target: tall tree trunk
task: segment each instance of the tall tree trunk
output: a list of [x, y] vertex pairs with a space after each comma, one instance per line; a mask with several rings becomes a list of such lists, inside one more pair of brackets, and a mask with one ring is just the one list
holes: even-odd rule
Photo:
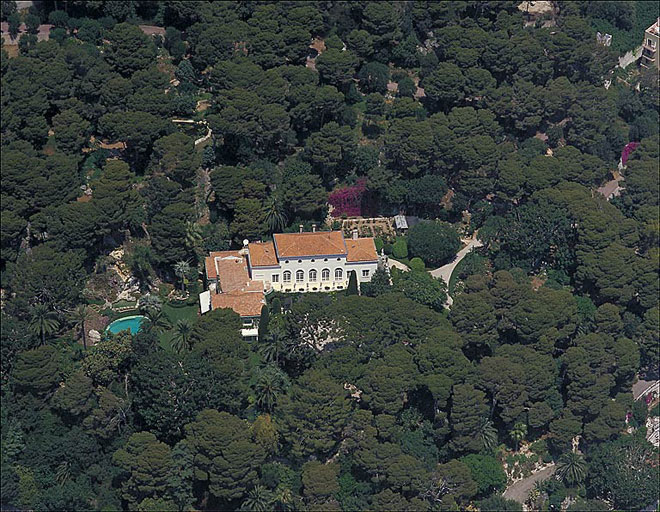
[[86, 335], [86, 330], [84, 321], [83, 320], [82, 331], [82, 338], [83, 342], [84, 350], [87, 350]]

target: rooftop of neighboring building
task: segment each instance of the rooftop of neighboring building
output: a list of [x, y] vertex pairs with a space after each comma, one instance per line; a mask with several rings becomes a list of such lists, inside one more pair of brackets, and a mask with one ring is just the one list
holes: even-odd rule
[[218, 251], [216, 252], [210, 252], [208, 257], [205, 258], [205, 266], [207, 278], [211, 279], [215, 279], [218, 275], [218, 269], [216, 263], [216, 258], [220, 258], [232, 256], [237, 257], [242, 257], [238, 251]]
[[343, 235], [340, 231], [328, 231], [326, 232], [317, 232], [274, 234], [274, 243], [277, 256], [281, 259], [288, 258], [318, 256], [335, 255], [347, 255], [347, 250]]
[[654, 24], [649, 27], [646, 31], [659, 37], [660, 33], [660, 18], [658, 18]]
[[263, 291], [263, 283], [260, 281], [252, 281], [249, 276], [247, 260], [239, 251], [223, 251], [219, 252], [213, 252], [205, 260], [207, 276], [210, 279], [218, 278], [220, 291], [224, 292], [254, 290]]
[[378, 257], [373, 238], [360, 238], [356, 239], [346, 239], [347, 255], [347, 262], [377, 261]]
[[265, 303], [263, 291], [259, 289], [259, 292], [255, 291], [234, 291], [216, 294], [211, 294], [212, 309], [228, 308], [233, 310], [242, 317], [256, 317], [260, 315], [262, 307]]
[[278, 262], [273, 242], [251, 242], [248, 246], [250, 260], [250, 264], [254, 267], [277, 266]]

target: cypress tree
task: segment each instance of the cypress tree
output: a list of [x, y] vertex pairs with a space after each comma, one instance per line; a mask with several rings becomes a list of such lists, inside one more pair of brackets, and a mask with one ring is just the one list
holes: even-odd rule
[[359, 291], [357, 279], [357, 275], [355, 271], [351, 271], [349, 274], [349, 281], [346, 295], [358, 295]]
[[273, 315], [277, 315], [281, 314], [281, 303], [280, 298], [276, 297], [272, 300], [271, 304], [271, 308]]
[[261, 311], [259, 324], [258, 329], [258, 337], [259, 341], [263, 341], [268, 333], [269, 314], [269, 310], [267, 305], [263, 305]]

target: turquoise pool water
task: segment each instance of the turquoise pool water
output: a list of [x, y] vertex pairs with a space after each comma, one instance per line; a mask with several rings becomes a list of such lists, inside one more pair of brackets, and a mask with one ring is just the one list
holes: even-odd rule
[[106, 330], [114, 334], [122, 331], [129, 330], [132, 334], [136, 334], [140, 328], [141, 323], [147, 317], [139, 315], [137, 316], [132, 316], [126, 317], [116, 320], [107, 326]]

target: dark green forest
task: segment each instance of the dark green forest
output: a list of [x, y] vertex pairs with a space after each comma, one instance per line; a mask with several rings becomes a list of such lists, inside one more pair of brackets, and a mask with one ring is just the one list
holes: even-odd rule
[[[658, 505], [659, 453], [646, 439], [646, 416], [658, 416], [658, 402], [633, 401], [632, 384], [659, 378], [659, 109], [657, 68], [617, 67], [619, 51], [638, 44], [659, 11], [654, 2], [557, 1], [552, 12], [535, 18], [509, 1], [250, 1], [46, 0], [24, 12], [4, 0], [1, 75], [1, 502], [21, 510], [225, 510], [522, 511], [521, 504], [501, 496], [508, 484], [554, 462], [555, 476], [534, 487], [528, 501], [532, 510], [635, 510]], [[378, 237], [377, 249], [410, 264], [411, 272], [377, 272], [371, 282], [332, 294], [269, 295], [255, 343], [242, 340], [240, 316], [228, 309], [197, 314], [205, 254], [312, 225], [338, 228], [340, 216], [328, 225], [329, 195], [359, 188], [362, 216], [410, 215], [434, 221], [411, 227], [406, 237]], [[475, 234], [483, 242], [445, 284], [425, 272], [452, 259], [461, 246], [460, 237]], [[148, 317], [139, 333], [88, 335], [130, 309]], [[608, 200], [596, 190], [614, 178], [624, 145], [639, 141], [624, 167], [621, 194]], [[121, 298], [118, 277], [124, 276], [143, 296], [136, 304]], [[613, 27], [616, 45], [603, 47], [595, 38], [601, 27]], [[151, 35], [142, 25], [162, 27]], [[53, 25], [43, 41], [43, 24]]]

